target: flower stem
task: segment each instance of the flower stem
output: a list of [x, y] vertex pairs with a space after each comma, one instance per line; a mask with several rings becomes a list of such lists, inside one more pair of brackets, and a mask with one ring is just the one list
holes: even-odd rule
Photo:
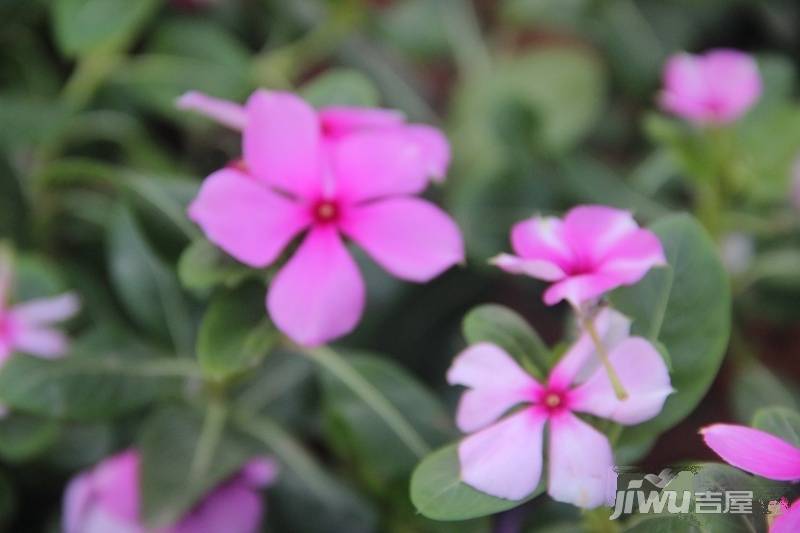
[[627, 399], [628, 395], [619, 377], [611, 364], [608, 353], [596, 329], [593, 317], [584, 317], [582, 321], [585, 330], [589, 333], [601, 363], [605, 370], [617, 398], [622, 401]]

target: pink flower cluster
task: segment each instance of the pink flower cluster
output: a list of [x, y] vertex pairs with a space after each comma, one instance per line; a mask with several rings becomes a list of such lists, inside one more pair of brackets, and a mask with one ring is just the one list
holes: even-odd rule
[[426, 188], [429, 178], [443, 178], [450, 156], [446, 139], [432, 127], [406, 124], [397, 112], [378, 109], [330, 108], [318, 111], [291, 93], [256, 91], [244, 107], [191, 92], [179, 101], [180, 107], [200, 110], [229, 126], [243, 130], [243, 162], [209, 175], [189, 209], [189, 217], [201, 226], [208, 239], [241, 262], [256, 268], [271, 266], [298, 235], [305, 234], [299, 246], [271, 282], [266, 305], [275, 324], [294, 341], [311, 347], [351, 332], [361, 318], [365, 303], [365, 284], [343, 238], [354, 241], [391, 274], [408, 281], [426, 282], [464, 259], [464, 247], [458, 227], [449, 216], [433, 204], [415, 197]]
[[193, 509], [176, 524], [155, 530], [146, 528], [140, 519], [139, 490], [139, 477], [140, 459], [137, 450], [127, 450], [107, 459], [88, 471], [78, 475], [70, 482], [64, 497], [63, 530], [67, 533], [215, 533], [223, 531], [230, 533], [256, 533], [263, 515], [263, 503], [259, 490], [273, 483], [277, 474], [277, 466], [272, 459], [264, 458], [255, 459], [246, 464], [242, 470], [207, 494]]

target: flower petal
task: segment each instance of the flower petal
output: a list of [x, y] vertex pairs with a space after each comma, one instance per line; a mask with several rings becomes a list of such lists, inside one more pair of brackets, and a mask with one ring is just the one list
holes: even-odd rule
[[169, 533], [216, 533], [220, 532], [233, 533], [255, 533], [258, 529], [263, 513], [263, 503], [259, 494], [252, 489], [241, 483], [232, 482], [221, 486], [215, 489], [203, 500], [183, 519], [169, 530]]
[[724, 424], [714, 424], [701, 430], [705, 443], [725, 461], [733, 466], [754, 474], [771, 479], [785, 481], [800, 480], [800, 449], [785, 441], [766, 432], [744, 426]]
[[612, 450], [607, 438], [601, 433], [568, 411], [550, 418], [549, 466], [548, 493], [554, 500], [589, 509], [606, 504], [607, 495], [608, 477], [614, 475]]
[[617, 277], [621, 286], [637, 283], [651, 268], [667, 264], [662, 245], [657, 236], [652, 231], [640, 229], [630, 233], [616, 243], [606, 254], [605, 258], [601, 260], [598, 270], [603, 275]]
[[315, 110], [302, 99], [292, 93], [258, 90], [250, 97], [246, 106], [248, 118], [243, 135], [243, 157], [248, 169], [258, 178], [277, 188], [304, 198], [313, 197], [320, 191], [322, 180], [320, 126]]
[[456, 423], [460, 430], [466, 433], [475, 431], [491, 423], [515, 405], [526, 402], [532, 402], [541, 386], [537, 381], [520, 367], [513, 358], [500, 348], [490, 343], [478, 343], [461, 352], [455, 359], [447, 374], [448, 384], [470, 387], [462, 396], [456, 413]]
[[14, 306], [11, 310], [11, 315], [15, 321], [21, 322], [27, 326], [38, 326], [66, 320], [74, 316], [80, 310], [80, 301], [75, 293], [65, 293], [54, 297], [31, 300]]
[[194, 111], [204, 115], [213, 120], [232, 129], [240, 131], [244, 129], [247, 123], [247, 115], [244, 107], [237, 103], [222, 99], [215, 98], [198, 91], [189, 91], [183, 95], [178, 99], [176, 104], [179, 109]]
[[609, 291], [623, 284], [618, 276], [599, 273], [597, 274], [588, 274], [569, 277], [554, 284], [545, 291], [543, 301], [548, 305], [554, 305], [563, 300], [567, 300], [572, 305], [577, 307], [586, 302], [597, 298]]
[[197, 196], [189, 207], [188, 212], [190, 218], [200, 225], [208, 239], [238, 260], [252, 267], [263, 267], [272, 263], [291, 240], [310, 223], [310, 213], [300, 205], [273, 192], [267, 187], [247, 175], [232, 169], [224, 169], [211, 174], [204, 182]]
[[62, 527], [65, 533], [82, 533], [80, 527], [84, 520], [86, 513], [91, 502], [92, 492], [92, 485], [90, 473], [83, 473], [73, 478], [69, 483], [64, 494], [62, 518]]
[[524, 274], [539, 279], [547, 281], [557, 281], [563, 279], [565, 275], [564, 271], [556, 264], [545, 260], [533, 259], [525, 259], [509, 254], [500, 254], [490, 260], [490, 263], [512, 274]]
[[568, 270], [573, 261], [573, 254], [564, 238], [562, 221], [554, 217], [541, 217], [537, 216], [515, 224], [511, 233], [512, 246], [515, 252], [524, 259], [547, 261], [558, 266], [563, 270]]
[[69, 338], [64, 334], [57, 330], [45, 328], [31, 328], [22, 326], [17, 328], [14, 333], [12, 346], [13, 350], [44, 358], [56, 358], [65, 355], [69, 347]]
[[769, 533], [797, 533], [800, 529], [800, 499], [797, 499], [786, 512], [775, 518], [769, 529]]
[[362, 314], [365, 301], [365, 286], [358, 268], [333, 227], [325, 226], [312, 229], [294, 255], [273, 279], [267, 298], [267, 305], [271, 316], [277, 327], [299, 344], [309, 346], [318, 345], [350, 332], [357, 324]]
[[667, 398], [673, 391], [668, 370], [661, 356], [652, 344], [640, 337], [631, 337], [620, 344], [609, 354], [609, 359], [628, 395], [626, 400], [618, 400], [604, 368], [599, 367], [589, 379], [571, 392], [571, 408], [628, 425], [637, 424], [654, 417], [660, 413]]
[[480, 491], [496, 497], [514, 500], [521, 500], [533, 492], [539, 483], [542, 470], [542, 460], [543, 432], [546, 416], [534, 408], [530, 408], [518, 412], [497, 423], [467, 437], [459, 445], [458, 450], [461, 478], [463, 482]]
[[381, 130], [360, 132], [352, 134], [333, 144], [333, 165], [337, 195], [354, 202], [391, 196], [418, 193], [426, 187], [428, 181], [422, 151], [415, 141], [395, 128]]
[[446, 137], [439, 129], [426, 125], [415, 125], [406, 126], [404, 129], [407, 134], [410, 135], [421, 149], [426, 172], [434, 181], [439, 183], [443, 182], [446, 176], [451, 157], [450, 145]]
[[255, 488], [261, 488], [266, 487], [274, 483], [278, 475], [279, 469], [278, 463], [270, 457], [258, 457], [245, 464], [240, 474], [241, 477], [248, 486]]
[[400, 126], [405, 122], [403, 113], [395, 110], [349, 106], [332, 106], [323, 108], [319, 112], [319, 116], [325, 136], [337, 138], [366, 129]]
[[402, 279], [420, 282], [428, 281], [452, 266], [462, 261], [464, 257], [464, 244], [458, 227], [446, 213], [431, 203], [419, 199], [407, 197], [390, 199], [352, 207], [341, 222], [341, 230], [368, 252], [372, 258], [392, 274]]
[[563, 226], [564, 236], [574, 253], [582, 262], [594, 265], [607, 256], [607, 252], [613, 248], [618, 242], [629, 234], [639, 229], [630, 212], [601, 205], [585, 205], [573, 208], [565, 216]]

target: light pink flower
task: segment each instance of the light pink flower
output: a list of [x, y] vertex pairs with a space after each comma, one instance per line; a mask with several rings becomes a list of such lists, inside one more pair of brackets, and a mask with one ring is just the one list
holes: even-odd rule
[[[317, 112], [322, 136], [326, 141], [333, 142], [344, 139], [352, 134], [368, 132], [391, 132], [404, 137], [411, 143], [416, 145], [421, 154], [426, 174], [436, 182], [444, 181], [450, 161], [450, 146], [445, 136], [436, 128], [422, 124], [408, 124], [401, 112], [387, 109], [346, 106], [323, 107]], [[232, 129], [245, 130], [249, 115], [247, 108], [236, 103], [215, 98], [196, 91], [192, 91], [183, 95], [178, 101], [178, 108], [199, 112]]]
[[544, 294], [544, 302], [551, 306], [565, 299], [575, 307], [592, 300], [619, 286], [636, 284], [652, 267], [666, 264], [662, 246], [655, 234], [639, 227], [629, 212], [604, 206], [587, 205], [574, 208], [567, 213], [563, 219], [536, 216], [516, 224], [511, 233], [512, 246], [517, 255], [501, 254], [492, 260], [494, 264], [511, 273], [523, 274], [553, 283]]
[[5, 362], [12, 353], [19, 352], [45, 358], [54, 358], [64, 355], [68, 348], [69, 342], [67, 336], [52, 327], [53, 324], [69, 319], [79, 311], [79, 300], [75, 294], [67, 293], [50, 298], [36, 299], [9, 306], [12, 276], [11, 265], [4, 261], [0, 267], [0, 365]]
[[277, 466], [272, 459], [261, 458], [252, 460], [237, 474], [211, 491], [184, 517], [175, 525], [155, 530], [146, 528], [141, 522], [139, 514], [139, 453], [133, 450], [128, 450], [105, 460], [89, 471], [80, 474], [70, 481], [64, 496], [63, 528], [65, 533], [213, 533], [221, 531], [229, 533], [255, 533], [258, 529], [263, 513], [263, 502], [258, 490], [273, 483], [277, 473]]
[[266, 303], [274, 323], [291, 338], [302, 345], [317, 345], [350, 332], [362, 316], [365, 298], [364, 281], [342, 238], [347, 237], [363, 248], [374, 260], [395, 276], [408, 281], [426, 282], [462, 260], [464, 253], [461, 235], [453, 220], [435, 205], [412, 196], [427, 187], [427, 170], [417, 143], [392, 129], [354, 132], [334, 142], [323, 135], [320, 117], [303, 99], [289, 93], [258, 91], [248, 100], [243, 138], [243, 162], [248, 172], [229, 167], [209, 175], [188, 211], [191, 219], [198, 223], [210, 240], [241, 262], [256, 268], [272, 264], [299, 233], [308, 230], [298, 249], [272, 280]]
[[[782, 481], [800, 481], [800, 448], [766, 432], [745, 426], [725, 424], [715, 424], [702, 429], [701, 433], [706, 444], [726, 462], [735, 467], [765, 478]], [[794, 533], [800, 530], [800, 500], [796, 500], [788, 511], [776, 518], [770, 527], [770, 533]]]
[[[458, 446], [461, 480], [478, 490], [497, 497], [518, 500], [530, 494], [539, 484], [543, 468], [544, 427], [549, 423], [548, 459], [548, 492], [553, 499], [586, 508], [593, 508], [607, 503], [609, 477], [613, 475], [613, 458], [610, 443], [604, 435], [573, 413], [582, 412], [628, 425], [638, 424], [655, 416], [660, 412], [667, 397], [673, 391], [666, 365], [657, 350], [646, 340], [636, 337], [615, 340], [608, 356], [628, 394], [625, 400], [618, 399], [604, 370], [598, 367], [582, 382], [579, 377], [584, 367], [597, 359], [590, 337], [584, 333], [551, 372], [546, 383], [541, 384], [521, 368], [512, 357], [493, 344], [482, 343], [469, 347], [456, 358], [447, 375], [448, 383], [468, 386], [459, 403], [456, 420], [458, 427], [469, 435]], [[605, 311], [606, 316], [597, 318], [597, 330], [607, 338], [614, 319]]]
[[661, 105], [666, 110], [695, 123], [706, 124], [725, 124], [735, 121], [748, 111], [759, 99], [762, 89], [762, 84], [756, 61], [749, 55], [735, 50], [717, 49], [702, 55], [681, 54], [673, 56], [667, 63], [664, 69], [664, 88], [660, 98]]

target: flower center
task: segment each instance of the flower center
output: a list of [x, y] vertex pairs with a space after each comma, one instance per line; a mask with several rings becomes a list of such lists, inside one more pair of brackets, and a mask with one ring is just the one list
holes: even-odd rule
[[547, 407], [551, 408], [555, 408], [560, 406], [562, 402], [560, 395], [553, 393], [548, 393], [544, 399], [544, 403]]
[[567, 404], [568, 401], [565, 390], [547, 389], [540, 393], [539, 400], [539, 404], [550, 414], [554, 414], [562, 411], [568, 408]]
[[313, 207], [312, 213], [315, 221], [320, 224], [324, 224], [334, 222], [339, 218], [340, 211], [338, 206], [333, 200], [319, 200]]

